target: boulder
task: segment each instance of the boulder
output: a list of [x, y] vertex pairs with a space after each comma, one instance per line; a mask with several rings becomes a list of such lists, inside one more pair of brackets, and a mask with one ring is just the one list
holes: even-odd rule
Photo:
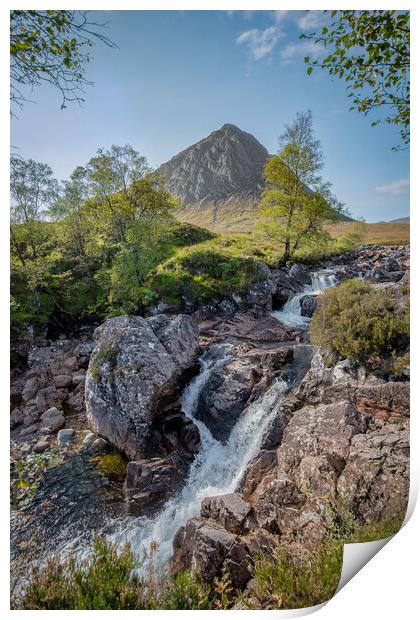
[[285, 362], [291, 359], [293, 355], [293, 350], [290, 346], [273, 349], [261, 349], [248, 345], [239, 345], [232, 353], [232, 357], [222, 366], [215, 367], [199, 396], [196, 417], [204, 422], [216, 439], [226, 442], [233, 427], [249, 402], [254, 400], [266, 390]]
[[377, 268], [373, 268], [365, 273], [364, 278], [369, 281], [374, 283], [387, 282], [391, 281], [392, 277], [389, 272], [388, 272], [383, 269]]
[[181, 315], [170, 317], [159, 315], [147, 318], [122, 316], [108, 320], [95, 331], [95, 345], [90, 361], [86, 379], [85, 390], [87, 417], [93, 430], [105, 438], [133, 459], [142, 459], [145, 455], [154, 419], [162, 403], [176, 397], [177, 390], [184, 374], [194, 366], [199, 352], [198, 330], [189, 316]]
[[54, 383], [56, 388], [64, 388], [68, 387], [73, 384], [72, 383], [72, 376], [62, 374], [64, 375], [56, 375], [54, 378]]
[[224, 495], [203, 498], [201, 506], [201, 517], [214, 520], [219, 523], [229, 532], [236, 534], [243, 534], [248, 532], [255, 524], [255, 519], [252, 514], [252, 507], [236, 493], [231, 493]]
[[62, 411], [55, 407], [52, 407], [43, 413], [41, 417], [42, 423], [49, 428], [50, 428], [53, 433], [63, 427], [65, 423], [65, 419]]
[[289, 275], [303, 285], [310, 285], [312, 282], [310, 274], [302, 265], [296, 263], [291, 266], [289, 271]]
[[312, 317], [317, 305], [316, 297], [312, 295], [304, 295], [300, 300], [301, 311], [301, 315], [305, 317]]
[[62, 429], [58, 432], [57, 439], [59, 446], [65, 446], [69, 444], [73, 439], [74, 433], [74, 429]]

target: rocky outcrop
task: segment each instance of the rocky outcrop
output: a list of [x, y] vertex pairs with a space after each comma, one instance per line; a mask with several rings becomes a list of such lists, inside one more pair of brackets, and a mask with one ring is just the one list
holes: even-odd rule
[[95, 345], [89, 365], [86, 382], [86, 407], [88, 420], [93, 429], [133, 459], [141, 459], [147, 455], [147, 443], [150, 437], [153, 423], [160, 406], [170, 399], [176, 399], [177, 389], [184, 373], [192, 368], [196, 362], [199, 350], [197, 329], [189, 317], [182, 315], [169, 318], [163, 315], [148, 318], [123, 316], [108, 320], [95, 331]]

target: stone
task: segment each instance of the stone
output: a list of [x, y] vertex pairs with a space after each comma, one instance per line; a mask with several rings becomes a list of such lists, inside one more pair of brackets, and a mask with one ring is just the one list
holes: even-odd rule
[[62, 429], [58, 432], [57, 439], [59, 445], [62, 446], [69, 444], [73, 439], [74, 433], [74, 429], [69, 428], [67, 429]]
[[56, 407], [52, 407], [43, 413], [41, 417], [42, 423], [51, 429], [52, 432], [59, 430], [65, 423], [65, 419], [63, 414], [61, 410], [57, 409]]
[[70, 370], [75, 370], [78, 368], [78, 364], [77, 357], [76, 358], [73, 354], [72, 356], [65, 359], [64, 362], [65, 367], [69, 369]]
[[255, 523], [255, 519], [253, 519], [251, 505], [246, 502], [236, 493], [230, 493], [225, 495], [203, 498], [201, 505], [201, 517], [211, 519], [220, 523], [228, 532], [239, 534], [243, 534], [249, 531]]
[[94, 440], [90, 445], [90, 451], [94, 453], [98, 453], [106, 451], [109, 449], [110, 445], [107, 441], [100, 437]]
[[341, 401], [331, 404], [314, 407], [305, 407], [295, 412], [284, 432], [282, 443], [277, 451], [278, 467], [278, 479], [291, 479], [302, 492], [313, 487], [316, 492], [323, 494], [334, 493], [336, 482], [343, 469], [350, 450], [351, 441], [354, 435], [365, 432], [366, 428], [366, 422], [364, 414], [359, 412], [350, 402]]
[[147, 318], [122, 316], [108, 320], [95, 331], [96, 344], [90, 360], [85, 388], [87, 418], [92, 429], [135, 460], [144, 458], [157, 411], [161, 403], [175, 397], [183, 373], [192, 369], [199, 354], [198, 330], [189, 316], [184, 315], [170, 316], [158, 315]]
[[33, 452], [41, 453], [47, 450], [50, 446], [50, 445], [49, 441], [44, 440], [36, 443], [33, 449], [35, 451]]
[[405, 514], [407, 506], [409, 490], [409, 429], [392, 424], [386, 424], [381, 429], [361, 435], [357, 435], [353, 438], [348, 459], [338, 481], [337, 490], [348, 503], [351, 509], [359, 514], [364, 519], [369, 522], [375, 522]]
[[224, 365], [215, 367], [200, 394], [197, 408], [196, 417], [204, 422], [216, 439], [226, 442], [233, 427], [249, 402], [255, 399], [265, 391], [284, 364], [293, 357], [293, 348], [287, 347], [272, 349], [263, 348], [259, 349], [248, 345], [241, 345], [232, 352], [232, 357]]
[[50, 408], [58, 405], [67, 398], [67, 391], [63, 389], [56, 389], [55, 386], [48, 386], [48, 387], [41, 389], [37, 392], [36, 399], [36, 403], [39, 411], [43, 412]]
[[37, 432], [39, 427], [38, 424], [32, 424], [28, 426], [23, 428], [19, 433], [19, 437], [27, 437]]
[[301, 311], [301, 315], [307, 317], [312, 317], [313, 314], [316, 308], [317, 303], [316, 301], [316, 297], [312, 295], [304, 295], [300, 300]]
[[295, 262], [291, 267], [289, 271], [289, 275], [303, 285], [310, 285], [312, 282], [311, 277], [307, 270], [299, 264]]
[[63, 375], [56, 375], [54, 378], [54, 383], [56, 388], [64, 388], [69, 387], [72, 383], [72, 378], [70, 375], [66, 375], [62, 374]]
[[84, 438], [82, 443], [85, 448], [89, 448], [97, 438], [97, 435], [94, 433], [88, 433]]
[[86, 373], [77, 373], [72, 375], [72, 384], [75, 386], [77, 386], [85, 382], [86, 377]]
[[365, 279], [375, 283], [380, 282], [388, 282], [392, 280], [392, 276], [386, 271], [383, 269], [376, 268], [369, 270], [364, 276]]

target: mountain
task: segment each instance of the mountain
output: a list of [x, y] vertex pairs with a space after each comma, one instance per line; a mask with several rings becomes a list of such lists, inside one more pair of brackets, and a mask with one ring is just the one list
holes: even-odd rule
[[[163, 173], [166, 178], [169, 190], [180, 198], [183, 207], [176, 213], [179, 219], [208, 228], [217, 232], [248, 232], [255, 223], [257, 206], [260, 201], [260, 196], [263, 185], [263, 167], [270, 156], [267, 150], [255, 137], [232, 124], [225, 124], [219, 129], [181, 152], [159, 167], [158, 172]], [[352, 218], [343, 217], [347, 222]]]
[[266, 148], [252, 135], [231, 124], [226, 124], [205, 138], [187, 148], [162, 165], [157, 170], [165, 175], [169, 190], [180, 197], [183, 207], [179, 213], [180, 219], [205, 226], [225, 230], [233, 227], [237, 230], [244, 218], [248, 220], [255, 213], [263, 183], [262, 171], [269, 155]]
[[410, 224], [410, 216], [405, 216], [407, 217], [398, 218], [390, 221], [387, 223], [394, 224], [398, 223], [405, 224]]

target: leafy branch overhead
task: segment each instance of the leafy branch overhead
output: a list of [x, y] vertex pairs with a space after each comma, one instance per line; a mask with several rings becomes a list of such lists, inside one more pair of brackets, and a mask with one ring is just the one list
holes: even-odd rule
[[100, 31], [106, 25], [90, 20], [90, 11], [73, 11], [51, 10], [42, 11], [28, 10], [14, 10], [10, 15], [11, 103], [22, 107], [27, 98], [28, 91], [44, 83], [50, 84], [60, 91], [62, 99], [62, 109], [70, 102], [82, 102], [84, 86], [93, 84], [86, 78], [86, 65], [91, 60], [90, 51], [95, 41], [99, 41], [112, 48], [118, 47]]
[[399, 127], [402, 144], [408, 144], [410, 139], [410, 24], [408, 11], [359, 11], [331, 11], [332, 23], [328, 26], [324, 26], [321, 31], [300, 35], [305, 39], [311, 39], [317, 44], [325, 47], [325, 56], [318, 60], [306, 56], [305, 61], [308, 65], [307, 72], [310, 76], [316, 66], [326, 69], [330, 75], [339, 77], [345, 81], [348, 94], [353, 103], [351, 109], [356, 109], [365, 115], [372, 112], [377, 112], [377, 117], [372, 122], [373, 127], [382, 121]]

